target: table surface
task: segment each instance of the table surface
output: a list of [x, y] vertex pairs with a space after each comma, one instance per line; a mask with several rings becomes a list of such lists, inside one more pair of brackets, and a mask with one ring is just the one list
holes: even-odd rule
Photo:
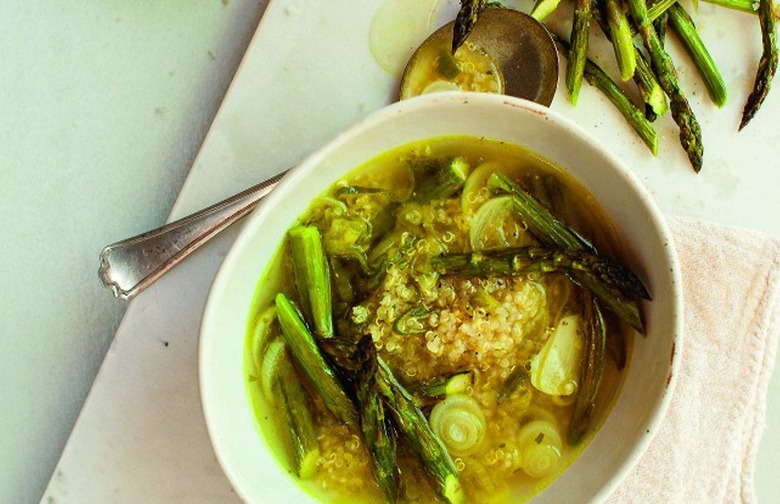
[[[43, 497], [44, 502], [233, 502], [238, 500], [214, 458], [199, 405], [197, 366], [198, 321], [211, 281], [238, 230], [231, 229], [204, 247], [130, 303]], [[345, 127], [392, 100], [398, 79], [379, 68], [368, 48], [368, 37], [377, 7], [387, 2], [318, 2], [314, 0], [275, 0], [271, 1], [195, 161], [169, 218], [176, 219], [293, 165]], [[760, 50], [757, 25], [750, 15], [723, 11], [702, 3], [697, 16], [699, 29], [713, 54], [722, 58], [721, 66], [730, 94], [728, 106], [718, 110], [708, 102], [705, 92], [687, 63], [678, 69], [701, 120], [706, 149], [704, 172], [694, 176], [676, 141], [676, 130], [667, 116], [658, 120], [661, 154], [653, 159], [600, 94], [584, 86], [577, 108], [571, 106], [561, 91], [551, 107], [580, 124], [625, 159], [655, 195], [664, 213], [702, 218], [726, 224], [754, 228], [780, 236], [780, 199], [773, 194], [780, 180], [780, 160], [773, 157], [780, 135], [772, 126], [780, 120], [780, 96], [772, 93], [751, 125], [739, 135], [734, 134], [744, 100], [752, 83], [754, 67], [743, 62], [757, 60]], [[768, 426], [759, 454], [757, 489], [760, 500], [768, 502], [780, 491], [780, 484], [770, 471], [780, 460], [780, 390], [776, 373], [769, 392]], [[443, 20], [455, 10], [455, 1], [442, 1], [439, 17]], [[727, 33], [756, 34], [734, 41]], [[190, 122], [178, 116], [180, 133]], [[165, 164], [166, 153], [158, 153], [157, 166]], [[205, 106], [215, 107], [220, 97], [213, 97]], [[225, 8], [257, 10], [228, 3]], [[232, 69], [227, 64], [220, 74], [224, 79]], [[239, 43], [231, 49], [240, 55]]]

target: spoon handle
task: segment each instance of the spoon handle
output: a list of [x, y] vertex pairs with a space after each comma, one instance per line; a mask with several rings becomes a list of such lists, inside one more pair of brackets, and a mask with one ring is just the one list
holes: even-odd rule
[[287, 172], [286, 171], [207, 208], [158, 228], [128, 239], [106, 246], [100, 255], [99, 277], [105, 287], [111, 290], [116, 298], [128, 300], [142, 291], [184, 258], [221, 231], [253, 210], [266, 195], [270, 193]]

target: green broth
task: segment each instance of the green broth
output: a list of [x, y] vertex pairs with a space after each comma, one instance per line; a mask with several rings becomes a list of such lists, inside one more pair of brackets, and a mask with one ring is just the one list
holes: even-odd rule
[[[529, 377], [501, 402], [496, 397], [509, 376], [520, 367], [528, 368], [565, 316], [583, 312], [578, 292], [561, 273], [486, 276], [478, 278], [432, 273], [426, 265], [433, 255], [471, 252], [470, 223], [486, 200], [494, 196], [480, 186], [476, 176], [450, 197], [425, 202], [414, 190], [431, 169], [456, 158], [467, 162], [472, 177], [482, 165], [506, 173], [606, 255], [621, 259], [619, 240], [610, 221], [591, 195], [561, 168], [518, 146], [480, 138], [446, 137], [414, 143], [386, 152], [346, 175], [314, 201], [298, 222], [318, 227], [327, 251], [342, 278], [333, 277], [334, 325], [337, 333], [370, 334], [378, 351], [400, 382], [412, 389], [430, 380], [470, 370], [472, 383], [463, 393], [477, 402], [486, 420], [484, 439], [474, 452], [452, 457], [468, 502], [497, 503], [529, 499], [556, 478], [580, 453], [604, 419], [619, 390], [625, 374], [608, 357], [594, 415], [584, 439], [573, 447], [566, 444], [566, 434], [573, 408], [570, 397], [552, 397], [537, 390]], [[311, 395], [319, 443], [319, 460], [314, 478], [300, 483], [320, 500], [328, 502], [383, 502], [360, 432], [352, 432], [327, 411], [305, 378], [300, 378]], [[244, 367], [249, 395], [263, 435], [282, 464], [295, 480], [285, 418], [262, 392], [260, 372], [253, 356], [253, 333], [259, 317], [280, 291], [298, 302], [287, 239], [259, 283], [248, 322]], [[531, 455], [521, 442], [525, 426], [538, 419], [553, 423], [562, 438], [562, 459], [554, 469], [540, 477], [527, 476], [524, 467]], [[436, 497], [418, 461], [401, 440], [398, 455], [401, 477], [400, 502], [436, 502]], [[502, 221], [503, 231], [488, 232], [480, 244], [490, 250], [506, 246], [522, 246], [537, 243], [520, 222]], [[611, 337], [624, 338], [629, 352], [633, 333], [608, 313], [606, 325]], [[427, 417], [440, 399], [418, 398]], [[388, 236], [402, 236], [391, 242], [393, 254], [379, 254]]]

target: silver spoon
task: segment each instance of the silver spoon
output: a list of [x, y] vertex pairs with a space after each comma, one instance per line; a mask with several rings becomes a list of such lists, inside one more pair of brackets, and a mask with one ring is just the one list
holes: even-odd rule
[[[104, 286], [112, 291], [116, 298], [128, 300], [141, 292], [188, 255], [224, 229], [251, 212], [285, 175], [286, 171], [198, 212], [137, 236], [106, 246], [100, 254], [99, 277]], [[558, 62], [555, 44], [544, 26], [526, 14], [507, 9], [489, 9], [483, 12], [467, 41], [491, 56], [503, 75], [503, 93], [526, 99], [548, 106], [554, 97], [558, 76]], [[421, 63], [420, 52], [428, 45], [451, 41], [452, 22], [433, 33], [420, 47], [410, 60], [402, 80], [401, 89], [405, 89], [412, 70]], [[402, 93], [402, 99], [410, 95]]]

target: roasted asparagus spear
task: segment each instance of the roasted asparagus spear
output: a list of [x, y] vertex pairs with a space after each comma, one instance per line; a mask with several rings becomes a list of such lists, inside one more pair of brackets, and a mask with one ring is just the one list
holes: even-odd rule
[[288, 231], [289, 242], [296, 284], [305, 315], [314, 328], [318, 337], [323, 338], [331, 338], [333, 334], [331, 286], [330, 270], [327, 258], [324, 251], [320, 234], [317, 228], [313, 226], [296, 226]]
[[315, 426], [310, 410], [310, 400], [297, 375], [285, 350], [277, 365], [276, 385], [279, 389], [285, 417], [288, 423], [294, 466], [297, 476], [302, 479], [309, 479], [315, 474], [319, 455], [319, 445]]
[[442, 443], [431, 430], [427, 420], [421, 410], [415, 406], [412, 396], [397, 382], [388, 366], [378, 357], [377, 385], [379, 392], [393, 416], [396, 425], [403, 435], [408, 445], [420, 460], [437, 493], [449, 504], [457, 504], [465, 502], [465, 495], [457, 475], [457, 471], [451, 457]]
[[431, 260], [434, 268], [444, 274], [459, 274], [471, 276], [502, 275], [532, 272], [537, 271], [545, 273], [561, 271], [566, 273], [574, 282], [589, 290], [605, 305], [642, 334], [644, 331], [638, 307], [631, 296], [638, 296], [649, 300], [649, 294], [638, 278], [629, 270], [603, 256], [590, 254], [580, 249], [554, 249], [543, 247], [522, 247], [484, 253], [460, 254], [452, 254], [435, 257]]
[[277, 316], [282, 330], [282, 335], [288, 345], [297, 366], [308, 379], [323, 401], [326, 407], [330, 411], [340, 420], [352, 428], [357, 428], [357, 415], [353, 404], [346, 394], [333, 370], [324, 359], [312, 335], [307, 328], [298, 310], [283, 293], [279, 293], [276, 297]]
[[[604, 94], [623, 115], [652, 153], [656, 155], [658, 151], [658, 144], [657, 133], [643, 112], [635, 106], [612, 79], [594, 62], [588, 58], [585, 63], [584, 72], [585, 79]], [[559, 46], [566, 48], [568, 44], [558, 37], [554, 37]], [[634, 45], [630, 43], [630, 52], [634, 53]], [[665, 105], [665, 100], [662, 93], [661, 97]], [[634, 68], [637, 61], [634, 60]], [[632, 67], [632, 76], [634, 70]]]
[[599, 306], [598, 301], [585, 292], [583, 296], [586, 326], [584, 333], [585, 351], [585, 359], [580, 370], [579, 390], [575, 399], [574, 408], [568, 434], [568, 443], [573, 445], [578, 443], [587, 429], [595, 407], [596, 398], [603, 374], [604, 363], [606, 352], [606, 328], [604, 319]]
[[773, 0], [759, 0], [758, 15], [762, 33], [762, 54], [758, 66], [753, 90], [747, 100], [739, 129], [743, 129], [755, 115], [767, 95], [778, 64], [778, 50], [776, 42], [775, 21], [773, 10]]
[[715, 105], [721, 107], [726, 103], [727, 91], [724, 81], [715, 63], [703, 43], [690, 16], [678, 2], [668, 9], [669, 22], [675, 32], [694, 62], [696, 67], [706, 86], [709, 95]]
[[376, 351], [371, 336], [367, 335], [359, 341], [355, 355], [355, 362], [357, 370], [356, 381], [356, 393], [360, 410], [360, 424], [366, 446], [371, 456], [371, 462], [376, 480], [388, 502], [393, 503], [397, 501], [399, 473], [396, 461], [396, 446], [395, 435], [390, 424], [390, 420], [386, 415], [385, 407], [379, 395], [376, 382], [378, 365]]

